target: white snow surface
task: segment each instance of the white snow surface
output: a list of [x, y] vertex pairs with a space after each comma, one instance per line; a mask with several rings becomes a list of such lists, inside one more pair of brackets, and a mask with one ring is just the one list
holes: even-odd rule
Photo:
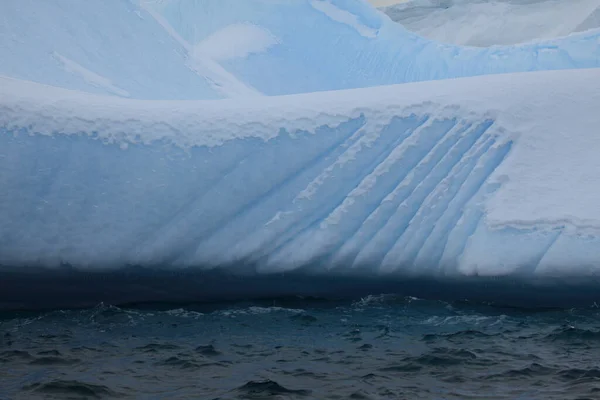
[[109, 80], [85, 68], [73, 61], [57, 53], [54, 53], [54, 57], [63, 64], [65, 70], [73, 74], [80, 76], [85, 82], [95, 86], [103, 88], [116, 95], [124, 97], [130, 97], [129, 93], [117, 87]]
[[290, 96], [210, 101], [146, 101], [94, 95], [8, 78], [0, 78], [0, 264], [57, 266], [64, 262], [83, 268], [105, 268], [136, 264], [169, 268], [192, 266], [214, 267], [240, 261], [255, 263], [260, 272], [290, 270], [310, 264], [323, 268], [361, 269], [366, 274], [386, 273], [503, 275], [513, 273], [596, 273], [600, 238], [600, 190], [600, 160], [595, 149], [600, 148], [597, 111], [600, 107], [600, 68], [499, 75]]
[[81, 75], [64, 68], [64, 63], [54, 56], [59, 54], [81, 68], [92, 72], [134, 98], [187, 99], [214, 99], [223, 97], [212, 89], [204, 78], [186, 66], [187, 52], [151, 15], [132, 1], [124, 0], [89, 1], [54, 0], [5, 0], [0, 3], [0, 74], [57, 86], [101, 94], [115, 94], [113, 88], [97, 84], [97, 80], [82, 79]]
[[215, 91], [228, 98], [259, 96], [263, 94], [252, 87], [242, 82], [220, 65], [220, 61], [238, 58], [245, 58], [252, 54], [264, 52], [278, 43], [277, 39], [266, 30], [252, 24], [245, 23], [243, 24], [232, 24], [214, 33], [190, 49], [189, 54], [188, 66], [207, 79]]
[[401, 24], [410, 30], [430, 39], [452, 44], [475, 46], [508, 45], [564, 36], [577, 32], [600, 28], [600, 0], [428, 0], [412, 0], [407, 2], [391, 5], [381, 9], [393, 20]]
[[346, 10], [341, 9], [327, 0], [311, 0], [310, 4], [312, 7], [326, 15], [334, 21], [347, 25], [353, 28], [361, 35], [368, 38], [373, 38], [377, 36], [377, 31], [361, 23], [359, 17]]
[[194, 56], [208, 57], [219, 61], [237, 58], [246, 58], [249, 54], [266, 52], [269, 48], [280, 42], [268, 31], [255, 25], [246, 23], [247, 24], [232, 24], [214, 33], [195, 46], [193, 50]]
[[[121, 96], [126, 93], [134, 99], [209, 99], [282, 95], [373, 86], [488, 74], [556, 69], [591, 68], [600, 66], [600, 29], [565, 37], [550, 38], [517, 46], [498, 46], [487, 48], [462, 47], [424, 38], [409, 31], [363, 0], [168, 0], [108, 0], [104, 1], [42, 0], [2, 0], [0, 6], [0, 75], [93, 93]], [[462, 31], [470, 29], [478, 36], [482, 25], [474, 21], [464, 21]], [[506, 36], [515, 29], [491, 30], [498, 37]], [[54, 54], [58, 54], [79, 72], [65, 66]], [[551, 31], [559, 36], [567, 31]]]

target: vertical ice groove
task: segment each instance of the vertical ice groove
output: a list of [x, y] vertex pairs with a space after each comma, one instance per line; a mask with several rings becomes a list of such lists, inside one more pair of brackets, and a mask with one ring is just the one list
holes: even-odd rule
[[562, 234], [562, 230], [558, 230], [551, 233], [551, 236], [546, 245], [540, 249], [534, 260], [531, 261], [531, 263], [523, 265], [515, 271], [518, 274], [523, 274], [525, 275], [534, 274], [542, 261], [546, 255], [554, 245]]
[[[332, 178], [335, 170], [342, 168], [347, 164], [355, 160], [358, 155], [363, 151], [367, 150], [377, 142], [386, 129], [390, 126], [391, 122], [384, 126], [380, 126], [375, 122], [367, 120], [366, 124], [343, 145], [346, 149], [333, 163], [323, 170], [321, 174], [311, 181], [307, 187], [298, 194], [294, 201], [306, 199], [310, 199], [319, 189], [323, 185]], [[413, 114], [410, 118], [417, 118]], [[426, 118], [423, 123], [428, 119]]]
[[296, 224], [292, 235], [285, 241], [278, 240], [270, 251], [272, 260], [279, 260], [281, 254], [288, 252], [298, 254], [302, 252], [285, 248], [293, 245], [299, 248], [303, 246], [310, 246], [305, 242], [311, 242], [315, 244], [311, 251], [315, 258], [321, 257], [324, 252], [329, 252], [333, 243], [324, 241], [314, 233], [319, 230], [319, 226], [332, 211], [339, 207], [347, 196], [367, 175], [372, 173], [390, 154], [399, 145], [403, 142], [419, 127], [428, 124], [429, 116], [418, 117], [412, 114], [410, 117], [394, 117], [389, 124], [375, 135], [378, 139], [371, 142], [369, 147], [363, 147], [361, 156], [352, 162], [346, 163], [337, 170], [336, 178], [345, 183], [337, 188], [323, 186], [318, 194], [318, 199], [312, 199], [308, 204], [314, 211], [309, 218], [305, 218], [302, 225]]
[[470, 202], [473, 204], [468, 205], [456, 225], [451, 231], [449, 235], [440, 260], [439, 267], [442, 274], [451, 275], [457, 272], [460, 258], [464, 253], [468, 240], [474, 233], [484, 214], [479, 203], [479, 199], [475, 198]]
[[477, 194], [491, 174], [502, 162], [510, 150], [512, 142], [507, 143], [491, 148], [478, 160], [477, 164], [464, 181], [456, 194], [451, 200], [447, 208], [442, 215], [435, 223], [433, 229], [419, 251], [414, 264], [422, 268], [431, 268], [435, 266], [439, 266], [441, 258], [451, 232], [455, 227], [462, 215], [465, 205]]
[[[211, 236], [220, 227], [246, 209], [253, 206], [269, 193], [278, 190], [281, 184], [285, 183], [288, 177], [295, 171], [310, 163], [312, 158], [288, 160], [285, 168], [270, 171], [274, 180], [270, 182], [258, 178], [260, 170], [254, 168], [250, 169], [246, 168], [245, 164], [256, 165], [268, 164], [274, 161], [273, 157], [266, 157], [251, 149], [259, 143], [252, 139], [246, 145], [248, 155], [234, 162], [233, 168], [221, 176], [214, 185], [198, 189], [203, 192], [201, 196], [192, 200], [188, 206], [177, 215], [175, 220], [168, 223], [166, 229], [160, 231], [152, 246], [146, 246], [147, 252], [136, 256], [141, 257], [141, 261], [147, 261], [151, 259], [153, 263], [176, 263], [181, 259], [187, 257], [189, 252], [194, 250], [201, 240]], [[271, 147], [277, 152], [292, 151], [294, 139], [283, 133], [271, 142]], [[249, 186], [251, 190], [242, 187], [242, 192], [237, 191], [234, 182], [255, 180], [255, 185]], [[223, 208], [222, 204], [224, 200], [221, 193], [226, 193], [230, 207]], [[161, 258], [154, 256], [157, 252], [162, 254]], [[316, 154], [320, 151], [315, 149]]]
[[175, 237], [179, 231], [178, 225], [180, 221], [188, 219], [193, 210], [204, 198], [208, 193], [237, 169], [239, 164], [248, 157], [248, 152], [239, 159], [234, 160], [226, 170], [212, 182], [206, 186], [198, 187], [193, 196], [184, 204], [172, 213], [165, 217], [160, 226], [148, 231], [147, 234], [139, 239], [131, 251], [133, 256], [139, 260], [147, 263], [154, 255], [147, 255], [155, 246], [157, 242], [167, 240], [168, 237]]
[[353, 189], [348, 194], [341, 204], [333, 210], [321, 224], [322, 229], [331, 224], [338, 224], [351, 206], [355, 204], [358, 198], [368, 196], [373, 188], [377, 185], [378, 181], [383, 175], [388, 173], [393, 166], [402, 160], [402, 168], [410, 170], [411, 168], [407, 163], [406, 157], [410, 151], [417, 147], [420, 139], [423, 139], [422, 133], [434, 123], [434, 119], [428, 119], [425, 123], [421, 125], [410, 134], [406, 139], [399, 142], [399, 144], [394, 143], [392, 150], [382, 162], [376, 165], [375, 169], [364, 177], [360, 183]]
[[[41, 187], [36, 198], [43, 198], [47, 201], [60, 201], [65, 191], [63, 185], [69, 185], [69, 180], [67, 176], [71, 170], [74, 158], [78, 154], [73, 149], [73, 144], [69, 142], [69, 146], [65, 149], [60, 151], [64, 156], [55, 158], [58, 161], [54, 168], [50, 168], [50, 173], [45, 182]], [[19, 229], [26, 232], [35, 237], [34, 231], [41, 225], [47, 227], [51, 224], [56, 225], [51, 229], [60, 229], [59, 226], [66, 223], [66, 221], [57, 221], [42, 208], [35, 207], [29, 202], [26, 217], [19, 218], [29, 223], [25, 226]], [[40, 241], [37, 245], [41, 250], [42, 253], [51, 254], [54, 259], [58, 260], [68, 257], [70, 248], [63, 246], [50, 244]], [[37, 158], [32, 176], [38, 173], [38, 161], [43, 163], [42, 159]], [[79, 204], [73, 204], [67, 199], [66, 206], [74, 208]], [[32, 261], [37, 262], [37, 260]]]
[[445, 274], [451, 274], [457, 272], [460, 258], [464, 253], [468, 240], [475, 232], [484, 215], [483, 204], [500, 186], [500, 183], [490, 183], [481, 190], [470, 200], [466, 204], [462, 213], [455, 226], [449, 234], [447, 242], [440, 260], [440, 269]]
[[480, 157], [484, 155], [494, 143], [494, 139], [484, 134], [493, 122], [489, 121], [477, 126], [475, 130], [481, 132], [480, 138], [465, 152], [460, 156], [460, 160], [452, 169], [447, 171], [445, 178], [440, 181], [424, 200], [415, 205], [416, 211], [403, 231], [389, 251], [385, 255], [381, 265], [381, 271], [390, 271], [400, 266], [413, 269], [415, 259], [420, 249], [434, 228], [436, 223], [446, 210], [450, 202], [456, 195], [462, 185], [468, 178]]
[[362, 127], [341, 146], [347, 149], [331, 164], [326, 168], [314, 179], [308, 184], [306, 188], [299, 193], [294, 200], [294, 202], [305, 199], [311, 199], [321, 186], [325, 184], [328, 180], [332, 178], [333, 172], [336, 168], [341, 168], [345, 164], [356, 157], [363, 147], [368, 147], [378, 136], [373, 133], [377, 131], [368, 122]]
[[[340, 140], [335, 140], [327, 150], [314, 159], [295, 175], [288, 179], [287, 184], [278, 191], [265, 198], [259, 210], [263, 215], [259, 218], [258, 214], [251, 215], [247, 213], [222, 225], [211, 238], [199, 244], [196, 253], [204, 252], [208, 254], [219, 253], [220, 243], [227, 243], [227, 248], [221, 252], [220, 257], [224, 254], [228, 254], [228, 258], [235, 259], [236, 254], [241, 254], [245, 260], [255, 260], [265, 257], [268, 248], [272, 247], [274, 242], [290, 235], [290, 231], [308, 214], [312, 213], [311, 208], [303, 208], [300, 203], [293, 203], [293, 199], [297, 196], [299, 188], [305, 187], [306, 183], [311, 181], [326, 167], [339, 157], [346, 147], [343, 145], [351, 143], [358, 138], [356, 134], [364, 125], [364, 118], [361, 117], [335, 128], [326, 128], [336, 130], [341, 136]], [[319, 133], [329, 137], [333, 137], [333, 131]], [[233, 238], [236, 244], [232, 247], [230, 242]], [[313, 206], [313, 202], [307, 202], [307, 206]], [[251, 230], [246, 229], [248, 223]], [[283, 203], [286, 207], [280, 208]], [[302, 157], [300, 152], [297, 157]]]
[[[382, 200], [406, 178], [408, 174], [414, 173], [415, 168], [431, 157], [437, 151], [439, 158], [444, 151], [440, 149], [440, 143], [446, 142], [445, 136], [456, 134], [457, 121], [453, 119], [430, 119], [429, 122], [417, 128], [408, 139], [395, 148], [393, 152], [366, 177], [357, 188], [348, 195], [340, 207], [336, 208], [321, 227], [321, 231], [328, 232], [330, 236], [335, 235], [341, 237], [329, 252], [333, 263], [337, 265], [341, 262], [347, 262], [347, 255], [340, 258], [340, 248], [347, 248], [348, 239], [356, 238], [356, 233], [367, 224], [366, 220], [370, 218], [381, 204]], [[338, 214], [335, 224], [328, 220], [337, 212], [353, 217], [343, 218]]]
[[417, 212], [420, 205], [425, 199], [447, 175], [450, 170], [459, 162], [464, 154], [480, 138], [483, 133], [467, 121], [462, 121], [458, 127], [451, 136], [447, 136], [447, 140], [443, 141], [429, 161], [421, 165], [414, 175], [399, 184], [390, 197], [383, 202], [372, 219], [374, 222], [370, 232], [366, 232], [364, 243], [360, 248], [353, 262], [353, 266], [370, 265], [378, 265], [395, 242], [404, 232], [412, 218]]
[[[347, 236], [348, 238], [332, 256], [332, 264], [347, 264], [351, 265], [360, 250], [362, 245], [366, 244], [372, 238], [385, 222], [392, 213], [391, 200], [401, 195], [400, 188], [406, 189], [411, 185], [416, 186], [421, 179], [423, 179], [454, 143], [458, 140], [458, 136], [468, 128], [464, 121], [459, 121], [453, 120], [452, 128], [444, 132], [444, 137], [437, 141], [433, 147], [416, 164], [397, 176], [393, 184], [389, 189], [385, 190], [383, 198], [378, 199], [378, 203], [370, 210], [363, 223], [353, 232]], [[390, 196], [395, 192], [398, 196]]]

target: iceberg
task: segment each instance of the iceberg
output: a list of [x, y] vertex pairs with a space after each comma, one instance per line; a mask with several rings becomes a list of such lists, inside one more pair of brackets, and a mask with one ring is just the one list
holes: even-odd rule
[[308, 269], [320, 274], [372, 276], [495, 276], [593, 276], [597, 271], [600, 216], [597, 211], [599, 170], [596, 112], [600, 103], [600, 69], [498, 75], [281, 97], [266, 97], [261, 100], [179, 101], [146, 101], [104, 97], [5, 78], [0, 81], [0, 237], [0, 265], [57, 268], [66, 265], [89, 271], [137, 266], [171, 270], [186, 268], [215, 269], [243, 265], [262, 275]]
[[[63, 37], [49, 53], [46, 44], [24, 50], [0, 66], [0, 197], [0, 309], [132, 302], [209, 300], [255, 296], [326, 295], [394, 290], [421, 297], [546, 304], [596, 301], [600, 254], [600, 193], [598, 117], [600, 106], [599, 31], [591, 31], [545, 42], [483, 49], [440, 44], [414, 35], [362, 1], [257, 1], [245, 3], [220, 1], [103, 2], [50, 5], [29, 0], [18, 10], [11, 1], [0, 4], [0, 9], [13, 9], [16, 22], [31, 17], [22, 11], [47, 6], [35, 16], [62, 35], [84, 28], [58, 24], [67, 15], [96, 7], [108, 7], [96, 20], [102, 26], [104, 17], [135, 18], [148, 35], [129, 37], [111, 51], [112, 43], [131, 26], [99, 35], [92, 30], [82, 40], [92, 46], [86, 51]], [[136, 44], [162, 57], [152, 66], [132, 52], [120, 60], [96, 60], [104, 52], [118, 52]], [[44, 53], [54, 61], [45, 72], [26, 65], [27, 61]], [[298, 15], [316, 29], [299, 29]], [[14, 49], [12, 40], [3, 40], [1, 50]], [[35, 26], [22, 40], [35, 38]], [[0, 25], [7, 32], [14, 28], [11, 23]]]

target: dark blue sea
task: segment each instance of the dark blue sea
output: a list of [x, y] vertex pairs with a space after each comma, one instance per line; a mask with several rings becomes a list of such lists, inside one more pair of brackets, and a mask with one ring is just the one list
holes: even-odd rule
[[600, 399], [600, 309], [594, 307], [566, 309], [502, 307], [481, 303], [435, 301], [394, 295], [371, 295], [359, 299], [338, 301], [294, 297], [247, 302], [204, 303], [175, 306], [164, 304], [122, 308], [100, 304], [92, 308], [71, 310], [3, 312], [0, 316], [0, 399], [410, 399]]

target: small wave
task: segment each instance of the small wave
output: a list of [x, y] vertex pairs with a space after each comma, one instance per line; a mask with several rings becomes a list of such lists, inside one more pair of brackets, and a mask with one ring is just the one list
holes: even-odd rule
[[573, 326], [567, 326], [556, 330], [546, 336], [546, 339], [552, 341], [567, 341], [572, 343], [574, 341], [591, 342], [595, 342], [600, 340], [600, 331], [596, 330], [577, 328]]
[[499, 320], [503, 320], [504, 316], [494, 316], [472, 315], [454, 315], [452, 316], [433, 316], [423, 321], [419, 322], [419, 324], [424, 325], [442, 326], [449, 325], [456, 325], [460, 324], [477, 325], [486, 324], [493, 325], [497, 324]]
[[314, 316], [309, 314], [303, 313], [299, 313], [290, 317], [291, 320], [298, 322], [305, 325], [310, 324], [317, 322], [318, 319]]
[[472, 361], [478, 358], [476, 354], [470, 351], [461, 349], [454, 349], [438, 348], [424, 355], [411, 359], [420, 364], [434, 366], [457, 365]]
[[509, 379], [529, 379], [533, 377], [540, 376], [547, 376], [552, 375], [555, 371], [553, 368], [545, 366], [541, 364], [537, 363], [533, 363], [529, 365], [521, 368], [516, 369], [512, 369], [499, 373], [486, 376], [484, 379], [498, 379], [502, 380]]
[[71, 349], [72, 352], [79, 353], [101, 353], [104, 351], [101, 349], [94, 348], [92, 347], [82, 346], [78, 346]]
[[370, 373], [360, 377], [361, 380], [371, 383], [381, 381], [387, 381], [391, 378], [385, 376], [372, 373]]
[[103, 303], [99, 303], [97, 306], [91, 309], [81, 311], [81, 317], [87, 319], [91, 323], [103, 326], [110, 326], [114, 324], [122, 324], [135, 325], [141, 322], [145, 319], [146, 315], [143, 313], [135, 310], [122, 308], [112, 305], [107, 305]]
[[170, 357], [162, 361], [156, 363], [155, 365], [159, 366], [163, 366], [176, 367], [183, 369], [197, 369], [201, 368], [201, 365], [192, 360], [188, 360], [177, 357], [173, 356], [175, 357]]
[[67, 332], [59, 334], [42, 334], [38, 336], [40, 338], [46, 340], [66, 340], [71, 339], [72, 336], [71, 332]]
[[176, 350], [181, 348], [179, 346], [167, 343], [151, 343], [144, 346], [138, 347], [135, 349], [144, 352], [157, 352], [165, 350]]
[[54, 381], [43, 383], [36, 383], [23, 387], [24, 390], [43, 394], [64, 396], [69, 399], [72, 396], [80, 396], [86, 398], [110, 398], [121, 397], [121, 394], [112, 390], [106, 386], [86, 383], [75, 380], [71, 380], [67, 381], [63, 380], [54, 380]]
[[63, 355], [57, 350], [46, 350], [44, 351], [40, 351], [36, 354], [38, 355], [45, 356], [52, 356], [59, 357]]
[[600, 369], [598, 368], [583, 369], [577, 368], [572, 368], [570, 369], [562, 370], [557, 374], [560, 378], [566, 381], [575, 381], [579, 383], [583, 381], [595, 381], [600, 380]]
[[363, 391], [359, 390], [360, 391], [353, 392], [349, 397], [349, 399], [358, 400], [369, 400], [373, 398]]
[[252, 306], [247, 308], [241, 309], [231, 309], [219, 311], [217, 313], [224, 316], [249, 315], [257, 315], [274, 313], [279, 312], [292, 313], [296, 314], [300, 314], [305, 312], [305, 310], [280, 307], [275, 306], [271, 307], [266, 307]]
[[425, 368], [445, 368], [468, 364], [483, 364], [486, 360], [480, 360], [476, 353], [466, 350], [460, 349], [438, 348], [419, 356], [405, 357], [400, 363], [378, 369], [382, 372], [391, 372], [404, 373], [417, 372]]
[[439, 340], [457, 341], [464, 340], [471, 340], [481, 338], [487, 338], [497, 336], [497, 334], [490, 334], [475, 330], [467, 329], [469, 330], [463, 330], [451, 333], [435, 334], [426, 334], [422, 336], [422, 340], [427, 342]]
[[420, 371], [423, 367], [423, 366], [412, 363], [406, 363], [408, 364], [403, 364], [393, 365], [386, 367], [379, 368], [380, 373], [381, 372], [394, 372], [403, 373], [416, 372]]
[[180, 309], [174, 309], [165, 311], [164, 313], [168, 315], [173, 316], [185, 318], [188, 318], [197, 319], [203, 316], [204, 316], [204, 314], [200, 312], [182, 309], [183, 308], [178, 308]]
[[247, 350], [252, 349], [254, 346], [251, 344], [239, 344], [233, 343], [231, 346], [235, 348], [237, 348]]
[[17, 361], [28, 361], [34, 358], [29, 352], [20, 350], [10, 350], [6, 351], [0, 352], [0, 363], [13, 363]]
[[295, 369], [290, 371], [282, 370], [281, 372], [285, 375], [294, 376], [292, 377], [301, 378], [307, 378], [305, 377], [316, 379], [326, 379], [328, 375], [325, 373], [320, 373], [312, 371], [307, 370], [303, 368], [297, 368]]
[[74, 359], [66, 357], [54, 356], [46, 356], [44, 357], [40, 357], [33, 360], [28, 363], [31, 365], [56, 366], [63, 365], [73, 365], [81, 362], [81, 359]]
[[293, 396], [308, 396], [311, 392], [310, 390], [300, 389], [295, 390], [286, 388], [274, 381], [270, 380], [263, 381], [250, 381], [235, 390], [243, 396], [243, 397], [251, 399], [256, 399], [269, 398], [273, 396], [280, 396], [284, 395]]
[[375, 305], [384, 304], [384, 303], [402, 301], [410, 302], [419, 299], [415, 297], [406, 297], [400, 296], [393, 294], [379, 294], [377, 295], [368, 295], [352, 303], [352, 307], [359, 309]]
[[218, 356], [222, 354], [222, 353], [215, 348], [214, 345], [210, 344], [208, 345], [201, 345], [197, 347], [196, 347], [195, 351], [198, 353], [208, 357]]
[[192, 358], [186, 358], [173, 356], [161, 361], [154, 364], [158, 366], [174, 367], [186, 370], [195, 369], [199, 369], [209, 367], [226, 367], [226, 365], [221, 363], [213, 362], [202, 362], [199, 360]]

